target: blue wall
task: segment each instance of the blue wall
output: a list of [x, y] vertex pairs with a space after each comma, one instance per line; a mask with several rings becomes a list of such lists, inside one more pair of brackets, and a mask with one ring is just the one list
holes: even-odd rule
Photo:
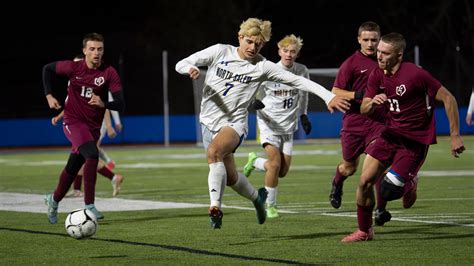
[[[52, 126], [48, 117], [42, 119], [8, 119], [0, 120], [0, 147], [42, 146], [57, 145], [70, 145], [62, 130], [62, 126]], [[106, 137], [102, 143], [113, 143], [117, 144], [124, 143], [132, 144], [147, 143], [164, 143], [163, 116], [127, 116], [121, 118], [124, 127], [123, 131], [116, 138], [111, 140]], [[331, 114], [327, 112], [312, 112], [308, 115], [313, 125], [313, 129], [308, 138], [338, 138], [341, 125], [342, 113], [338, 112]], [[194, 115], [178, 115], [170, 117], [170, 143], [187, 142], [196, 142], [196, 124]], [[437, 130], [438, 135], [449, 135], [449, 126], [444, 109], [440, 108], [435, 110]], [[468, 127], [465, 122], [466, 107], [460, 108], [460, 116], [461, 134], [474, 134], [474, 126]], [[256, 118], [254, 114], [250, 114], [249, 121], [249, 134], [248, 139], [256, 139]], [[300, 127], [300, 131], [296, 133], [297, 138], [306, 138]]]

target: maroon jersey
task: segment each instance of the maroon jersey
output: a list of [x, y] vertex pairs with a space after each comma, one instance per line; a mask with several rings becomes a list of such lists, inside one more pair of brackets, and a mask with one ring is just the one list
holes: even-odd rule
[[68, 91], [64, 109], [64, 123], [69, 124], [73, 124], [77, 122], [81, 122], [85, 123], [92, 129], [100, 129], [105, 111], [105, 109], [87, 104], [91, 98], [93, 93], [101, 97], [105, 103], [108, 98], [108, 89], [113, 93], [121, 90], [121, 84], [120, 79], [115, 69], [110, 66], [102, 66], [97, 69], [89, 69], [84, 60], [75, 62], [73, 61], [58, 61], [56, 64], [56, 73], [59, 75], [66, 75], [69, 79]]
[[437, 92], [442, 85], [426, 71], [412, 63], [408, 62], [402, 62], [398, 71], [393, 75], [389, 76], [385, 75], [383, 69], [377, 68], [370, 76], [368, 82], [368, 87], [365, 96], [371, 98], [380, 93], [385, 93], [388, 98], [386, 105], [388, 112], [386, 124], [390, 133], [427, 145], [436, 143], [436, 136], [433, 105]]
[[[367, 80], [369, 75], [374, 69], [378, 68], [378, 64], [375, 58], [366, 56], [359, 51], [357, 51], [344, 61], [340, 67], [335, 80], [333, 87], [335, 87], [349, 91], [364, 91], [367, 87]], [[360, 101], [352, 100], [351, 103], [350, 109], [343, 114], [343, 125], [342, 130], [349, 131], [365, 131], [371, 128], [374, 120], [383, 123], [385, 119], [385, 113], [384, 108], [379, 109], [369, 118], [366, 116], [360, 114]]]

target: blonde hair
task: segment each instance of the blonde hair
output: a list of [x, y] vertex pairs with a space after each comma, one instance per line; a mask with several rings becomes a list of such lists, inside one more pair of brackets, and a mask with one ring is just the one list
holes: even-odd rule
[[293, 44], [296, 45], [296, 51], [298, 54], [303, 45], [303, 39], [294, 35], [295, 34], [293, 34], [285, 36], [282, 40], [280, 40], [277, 45], [280, 49], [288, 46]]
[[249, 37], [254, 36], [258, 36], [259, 40], [264, 42], [268, 42], [270, 40], [271, 34], [271, 22], [269, 21], [264, 21], [260, 19], [256, 18], [249, 18], [240, 25], [240, 30], [237, 34]]

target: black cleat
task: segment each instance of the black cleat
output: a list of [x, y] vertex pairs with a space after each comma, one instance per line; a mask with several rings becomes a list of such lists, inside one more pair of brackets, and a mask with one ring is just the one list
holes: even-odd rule
[[222, 225], [222, 221], [223, 215], [222, 211], [217, 207], [211, 207], [209, 210], [210, 223], [212, 228], [215, 229], [220, 229]]
[[340, 208], [340, 207], [342, 203], [342, 197], [343, 193], [342, 188], [343, 190], [343, 185], [335, 185], [334, 181], [333, 180], [331, 192], [329, 196], [330, 203], [333, 207], [337, 209]]
[[392, 216], [389, 211], [376, 209], [374, 217], [375, 223], [378, 226], [383, 226], [385, 223], [390, 221], [392, 217]]

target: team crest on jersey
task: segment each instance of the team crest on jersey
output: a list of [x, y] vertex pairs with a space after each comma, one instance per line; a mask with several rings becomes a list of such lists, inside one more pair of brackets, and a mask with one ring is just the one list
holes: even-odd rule
[[401, 96], [406, 92], [406, 88], [404, 84], [401, 85], [396, 87], [396, 94], [400, 96]]
[[100, 86], [105, 82], [105, 81], [104, 77], [97, 77], [99, 78], [95, 78], [94, 83], [95, 85]]

